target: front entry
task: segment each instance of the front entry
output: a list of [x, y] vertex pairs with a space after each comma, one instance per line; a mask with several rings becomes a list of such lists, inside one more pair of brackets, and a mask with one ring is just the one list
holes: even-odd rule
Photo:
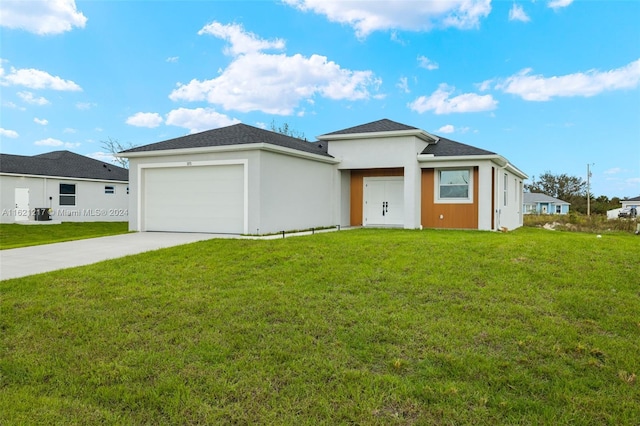
[[363, 209], [363, 226], [402, 226], [404, 223], [404, 179], [401, 175], [400, 177], [365, 177], [363, 183], [364, 202]]
[[15, 188], [14, 194], [15, 198], [15, 217], [14, 219], [16, 222], [21, 221], [27, 221], [29, 218], [29, 212], [30, 208], [29, 203], [29, 188]]

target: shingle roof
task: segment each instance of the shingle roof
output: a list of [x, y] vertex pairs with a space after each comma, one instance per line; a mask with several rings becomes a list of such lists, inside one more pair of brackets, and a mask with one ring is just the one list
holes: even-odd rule
[[640, 201], [640, 196], [637, 196], [637, 197], [626, 199], [628, 200], [621, 200], [624, 201]]
[[421, 154], [431, 154], [437, 157], [450, 156], [488, 155], [497, 155], [496, 153], [468, 145], [438, 136], [439, 138], [438, 142], [434, 144], [430, 144], [423, 150]]
[[149, 152], [153, 151], [223, 146], [236, 145], [259, 143], [265, 143], [329, 157], [331, 157], [327, 152], [327, 144], [320, 142], [308, 142], [292, 137], [240, 123], [233, 125], [176, 138], [160, 142], [142, 146], [123, 151], [122, 153]]
[[326, 134], [327, 135], [351, 134], [362, 133], [372, 133], [407, 130], [420, 130], [420, 129], [387, 119], [380, 120], [365, 124], [360, 125]]
[[550, 196], [542, 193], [523, 193], [523, 201], [525, 204], [538, 203], [545, 203], [566, 204], [571, 204], [564, 201]]
[[34, 175], [105, 180], [128, 181], [128, 170], [111, 164], [106, 163], [64, 150], [65, 151], [58, 151], [32, 156], [26, 156], [6, 154], [0, 154], [0, 172], [4, 173]]

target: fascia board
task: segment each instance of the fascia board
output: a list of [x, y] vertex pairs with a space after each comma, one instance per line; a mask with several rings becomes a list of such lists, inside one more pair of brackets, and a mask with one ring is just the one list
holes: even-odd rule
[[89, 178], [72, 177], [64, 176], [42, 175], [16, 173], [0, 172], [0, 175], [5, 176], [15, 177], [38, 178], [51, 179], [64, 180], [83, 181], [105, 183], [116, 183], [125, 184], [130, 181], [101, 179]]
[[417, 157], [418, 162], [441, 162], [464, 161], [468, 161], [489, 160], [495, 163], [499, 166], [508, 170], [523, 179], [528, 179], [528, 175], [520, 170], [512, 164], [505, 158], [497, 154], [481, 155], [453, 156], [439, 156], [437, 157], [432, 154], [419, 154]]
[[324, 156], [266, 143], [252, 143], [254, 144], [230, 145], [210, 147], [191, 148], [187, 148], [164, 150], [148, 151], [130, 152], [132, 153], [123, 152], [115, 154], [116, 157], [136, 158], [183, 155], [209, 153], [236, 152], [242, 151], [261, 150], [279, 153], [291, 156], [313, 160], [332, 164], [336, 164], [340, 162], [334, 158]]
[[397, 131], [376, 132], [364, 133], [352, 133], [348, 134], [324, 135], [317, 136], [317, 139], [325, 141], [334, 141], [358, 139], [366, 139], [390, 137], [409, 136], [414, 136], [429, 143], [436, 143], [440, 139], [436, 136], [432, 135], [425, 131], [421, 130], [401, 130]]

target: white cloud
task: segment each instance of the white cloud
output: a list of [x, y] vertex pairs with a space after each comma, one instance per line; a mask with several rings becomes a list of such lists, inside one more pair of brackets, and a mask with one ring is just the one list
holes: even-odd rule
[[514, 3], [512, 7], [509, 12], [509, 20], [512, 21], [530, 22], [530, 17], [526, 14], [521, 6]]
[[359, 38], [364, 38], [373, 32], [390, 30], [427, 31], [433, 28], [442, 28], [453, 27], [461, 29], [477, 28], [481, 19], [487, 17], [491, 10], [491, 0], [465, 0], [431, 1], [400, 0], [390, 1], [351, 1], [327, 0], [284, 0], [285, 3], [304, 11], [309, 11], [326, 16], [331, 21], [352, 26]]
[[434, 70], [439, 68], [439, 65], [425, 56], [418, 56], [418, 60], [419, 66], [428, 70]]
[[427, 111], [434, 111], [435, 114], [442, 114], [472, 112], [490, 111], [496, 108], [498, 103], [491, 95], [480, 95], [473, 93], [462, 94], [454, 97], [450, 97], [455, 90], [455, 88], [442, 83], [435, 92], [429, 96], [421, 96], [408, 105], [410, 109], [419, 113], [423, 113]]
[[65, 80], [57, 76], [53, 76], [47, 72], [35, 69], [17, 69], [12, 66], [9, 74], [0, 73], [0, 84], [5, 85], [14, 85], [27, 87], [31, 89], [48, 89], [60, 91], [82, 91], [81, 87], [71, 80]]
[[455, 132], [455, 128], [453, 125], [449, 124], [447, 124], [438, 129], [438, 132], [447, 134], [449, 133], [453, 133]]
[[70, 30], [74, 27], [84, 28], [86, 23], [87, 19], [82, 13], [77, 10], [75, 0], [39, 0], [35, 1], [15, 0], [3, 0], [0, 4], [0, 15], [2, 15], [1, 26], [14, 29], [22, 29], [40, 35], [46, 35], [59, 34]]
[[44, 119], [34, 118], [34, 122], [37, 124], [43, 125], [47, 125], [48, 124], [48, 120]]
[[52, 138], [49, 138], [45, 139], [39, 140], [33, 143], [37, 146], [42, 146], [59, 147], [72, 148], [77, 147], [81, 145], [80, 143], [76, 143], [64, 142], [57, 139]]
[[88, 110], [98, 105], [96, 103], [84, 102], [77, 102], [76, 104], [76, 108], [80, 110]]
[[402, 92], [406, 93], [410, 93], [410, 91], [408, 85], [408, 79], [405, 77], [401, 77], [396, 85], [396, 87], [400, 89]]
[[218, 22], [212, 22], [201, 29], [197, 35], [209, 34], [226, 41], [231, 45], [224, 52], [232, 56], [236, 56], [241, 54], [254, 53], [270, 49], [282, 50], [285, 46], [285, 42], [281, 39], [277, 39], [273, 41], [262, 40], [256, 35], [250, 32], [245, 31], [241, 25], [235, 24], [224, 25]]
[[624, 171], [622, 168], [616, 167], [607, 170], [603, 172], [604, 174], [609, 175], [618, 174]]
[[157, 113], [148, 113], [138, 112], [132, 116], [128, 117], [126, 121], [127, 124], [135, 126], [140, 127], [154, 128], [159, 126], [163, 121], [162, 117]]
[[18, 92], [17, 95], [25, 102], [29, 104], [42, 106], [50, 103], [46, 98], [42, 97], [35, 97], [33, 93], [24, 91], [26, 92]]
[[512, 76], [497, 84], [495, 88], [521, 97], [526, 100], [533, 101], [547, 101], [555, 97], [569, 97], [578, 96], [589, 97], [607, 91], [636, 88], [640, 83], [640, 59], [639, 59], [623, 67], [604, 72], [593, 70], [561, 76], [545, 77], [538, 75], [531, 75], [531, 68], [526, 69], [517, 74]]
[[175, 101], [207, 101], [212, 104], [222, 105], [225, 109], [244, 112], [261, 111], [271, 114], [291, 115], [302, 100], [307, 101], [317, 95], [334, 100], [358, 100], [370, 98], [370, 88], [378, 89], [380, 82], [371, 71], [355, 71], [344, 69], [324, 56], [314, 54], [310, 58], [301, 55], [269, 54], [257, 51], [261, 48], [275, 48], [280, 46], [280, 42], [267, 42], [260, 40], [253, 34], [239, 32], [242, 28], [238, 26], [224, 26], [214, 23], [204, 28], [201, 33], [214, 34], [232, 43], [227, 52], [237, 54], [227, 68], [221, 71], [217, 77], [209, 80], [193, 80], [187, 84], [180, 84], [168, 97]]
[[99, 151], [100, 152], [96, 152], [92, 153], [86, 155], [87, 157], [95, 159], [102, 162], [116, 164], [116, 159], [112, 154]]
[[178, 56], [173, 56], [175, 57], [168, 57], [166, 60], [166, 62], [174, 63], [178, 62], [179, 58]]
[[77, 131], [76, 129], [70, 128], [65, 128], [63, 131], [63, 133], [76, 133]]
[[574, 0], [550, 0], [547, 5], [548, 7], [553, 9], [555, 10], [569, 6], [573, 1]]
[[20, 136], [19, 135], [16, 131], [12, 130], [4, 129], [5, 128], [0, 128], [0, 135], [1, 137], [12, 138], [17, 138]]
[[194, 109], [181, 108], [170, 111], [167, 115], [166, 125], [172, 125], [189, 129], [190, 133], [196, 133], [202, 131], [218, 128], [240, 123], [240, 120], [221, 114], [210, 108], [198, 108]]

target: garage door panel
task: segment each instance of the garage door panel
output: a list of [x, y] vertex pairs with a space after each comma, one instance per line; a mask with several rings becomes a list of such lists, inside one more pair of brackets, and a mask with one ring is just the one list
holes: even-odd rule
[[240, 164], [232, 165], [200, 166], [145, 169], [144, 211], [145, 230], [154, 231], [203, 232], [244, 233], [244, 166]]

